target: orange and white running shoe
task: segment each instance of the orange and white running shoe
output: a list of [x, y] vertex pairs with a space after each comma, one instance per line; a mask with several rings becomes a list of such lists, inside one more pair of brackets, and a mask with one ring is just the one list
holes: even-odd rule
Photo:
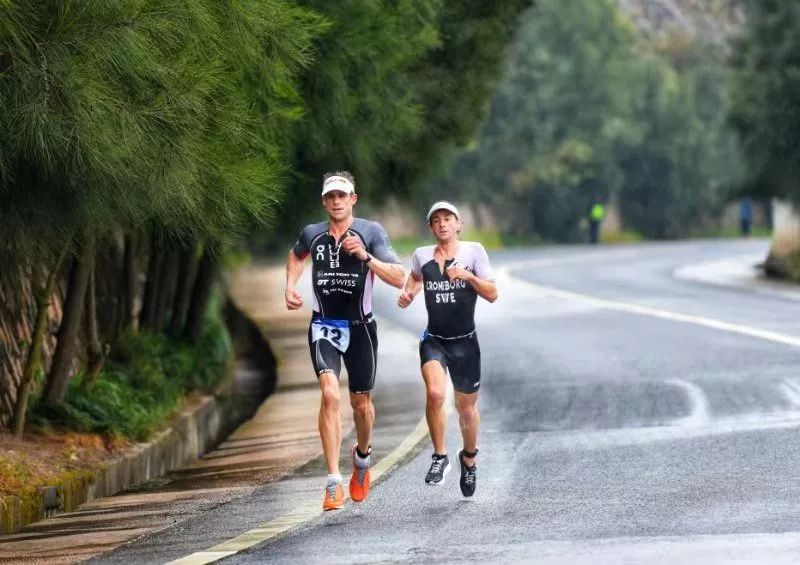
[[344, 493], [343, 486], [341, 482], [333, 483], [326, 486], [325, 491], [325, 495], [323, 503], [323, 510], [325, 511], [341, 509], [344, 504]]
[[[356, 458], [357, 445], [352, 448], [353, 472], [349, 485], [349, 491], [351, 499], [355, 502], [360, 502], [366, 499], [368, 495], [370, 486], [370, 473], [369, 466], [361, 467], [358, 464]], [[369, 451], [371, 454], [371, 447]]]

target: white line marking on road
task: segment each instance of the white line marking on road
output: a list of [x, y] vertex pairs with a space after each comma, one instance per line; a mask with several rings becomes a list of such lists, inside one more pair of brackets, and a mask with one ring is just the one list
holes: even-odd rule
[[[749, 417], [738, 417], [711, 421], [707, 398], [698, 385], [680, 380], [673, 380], [672, 383], [685, 389], [692, 404], [692, 414], [670, 425], [641, 428], [629, 428], [591, 433], [595, 446], [603, 446], [603, 441], [596, 439], [596, 434], [614, 444], [619, 440], [624, 444], [708, 435], [765, 429], [788, 428], [800, 425], [800, 412], [790, 411], [774, 414], [754, 414]], [[510, 271], [518, 266], [498, 268], [498, 279], [509, 286], [521, 284], [533, 289], [543, 297], [549, 296], [578, 302], [597, 308], [653, 317], [675, 322], [692, 324], [800, 348], [800, 338], [793, 336], [700, 316], [689, 315], [636, 304], [604, 299], [536, 284], [513, 276]], [[800, 406], [800, 382], [793, 383], [798, 386], [792, 389], [787, 380], [782, 389], [789, 399]], [[584, 430], [584, 437], [588, 437]]]
[[796, 406], [800, 407], [800, 382], [796, 379], [786, 379], [781, 386], [781, 389], [786, 397], [790, 402]]
[[541, 285], [512, 276], [508, 267], [503, 267], [498, 272], [499, 277], [508, 282], [518, 282], [533, 287], [548, 296], [582, 302], [598, 308], [648, 316], [672, 321], [692, 324], [727, 332], [739, 334], [800, 348], [800, 338], [784, 334], [700, 316], [684, 314], [637, 304], [598, 298], [591, 296], [558, 289]]
[[709, 414], [709, 406], [707, 397], [701, 388], [694, 383], [679, 379], [674, 379], [667, 382], [682, 389], [687, 393], [690, 403], [690, 414], [674, 423], [676, 425], [688, 427], [695, 427], [702, 426], [708, 423], [710, 419]]
[[[287, 531], [322, 515], [321, 502], [317, 497], [305, 502], [290, 513], [276, 518], [242, 534], [206, 550], [194, 553], [170, 562], [169, 565], [203, 565], [220, 560], [267, 541]], [[393, 450], [371, 468], [371, 481], [375, 482], [398, 465], [405, 456], [428, 436], [427, 420], [423, 416], [409, 435]], [[445, 405], [448, 418], [454, 409], [453, 400], [454, 394], [452, 386], [448, 378], [447, 399]]]
[[[800, 532], [762, 533], [737, 533], [733, 534], [641, 536], [578, 539], [574, 540], [564, 539], [533, 541], [520, 541], [514, 545], [486, 543], [481, 546], [487, 555], [502, 555], [505, 562], [534, 562], [540, 565], [573, 565], [577, 563], [590, 563], [594, 565], [612, 565], [638, 563], [645, 563], [649, 565], [673, 565], [677, 563], [685, 565], [748, 564], [797, 565], [800, 546]], [[445, 544], [443, 551], [449, 550]]]
[[530, 440], [523, 442], [522, 449], [540, 452], [560, 451], [566, 449], [596, 450], [647, 444], [658, 442], [680, 440], [765, 430], [776, 430], [796, 428], [800, 425], [800, 411], [785, 411], [775, 413], [730, 417], [714, 419], [701, 426], [688, 426], [678, 423], [661, 426], [618, 428], [599, 430], [579, 430], [538, 433], [530, 436]]

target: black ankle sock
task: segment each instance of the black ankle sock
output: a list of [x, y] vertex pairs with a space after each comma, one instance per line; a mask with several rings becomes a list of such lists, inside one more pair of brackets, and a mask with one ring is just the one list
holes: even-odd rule
[[365, 459], [370, 456], [371, 451], [371, 449], [368, 450], [370, 453], [364, 454], [356, 447], [356, 453], [361, 459]]

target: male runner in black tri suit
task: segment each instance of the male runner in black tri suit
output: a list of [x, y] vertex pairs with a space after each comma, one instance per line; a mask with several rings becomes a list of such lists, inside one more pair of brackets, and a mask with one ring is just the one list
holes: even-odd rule
[[408, 307], [418, 292], [423, 289], [428, 316], [428, 325], [420, 343], [421, 370], [426, 387], [426, 417], [434, 449], [431, 465], [425, 479], [426, 484], [437, 486], [442, 484], [450, 466], [445, 440], [446, 418], [444, 407], [446, 392], [446, 378], [445, 371], [449, 372], [455, 391], [455, 399], [463, 440], [463, 449], [458, 453], [461, 470], [460, 488], [464, 496], [473, 496], [476, 486], [476, 464], [479, 415], [477, 404], [481, 370], [480, 353], [474, 318], [475, 307], [478, 296], [494, 303], [498, 295], [487, 253], [480, 243], [459, 241], [462, 222], [458, 209], [450, 202], [440, 201], [432, 206], [427, 217], [431, 231], [436, 239], [436, 245], [418, 248], [412, 258], [412, 269], [398, 303], [401, 308]]
[[372, 291], [375, 275], [390, 285], [401, 289], [405, 273], [384, 229], [379, 223], [353, 217], [353, 207], [357, 201], [354, 177], [346, 171], [325, 174], [323, 182], [322, 201], [329, 221], [306, 226], [288, 257], [285, 299], [288, 310], [302, 308], [303, 301], [296, 285], [303, 271], [305, 257], [312, 256], [313, 313], [308, 335], [312, 362], [319, 379], [322, 394], [319, 418], [319, 430], [328, 469], [328, 476], [323, 504], [324, 510], [338, 509], [343, 506], [344, 493], [338, 467], [341, 438], [338, 380], [343, 357], [349, 376], [350, 397], [358, 441], [352, 450], [353, 472], [349, 486], [350, 497], [359, 503], [368, 496], [370, 482], [369, 461], [372, 428], [375, 416], [371, 395], [375, 379], [378, 343], [376, 325], [372, 315]]

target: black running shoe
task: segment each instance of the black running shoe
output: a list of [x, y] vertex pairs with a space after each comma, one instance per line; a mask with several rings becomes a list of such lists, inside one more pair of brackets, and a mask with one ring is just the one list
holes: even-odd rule
[[463, 460], [463, 451], [459, 451], [459, 459], [461, 471], [460, 486], [461, 492], [466, 497], [472, 497], [476, 489], [477, 469], [477, 463], [470, 467], [465, 464]]
[[451, 465], [447, 455], [441, 455], [434, 453], [432, 456], [432, 462], [425, 479], [426, 484], [434, 486], [439, 486], [443, 484], [446, 475], [450, 470]]

